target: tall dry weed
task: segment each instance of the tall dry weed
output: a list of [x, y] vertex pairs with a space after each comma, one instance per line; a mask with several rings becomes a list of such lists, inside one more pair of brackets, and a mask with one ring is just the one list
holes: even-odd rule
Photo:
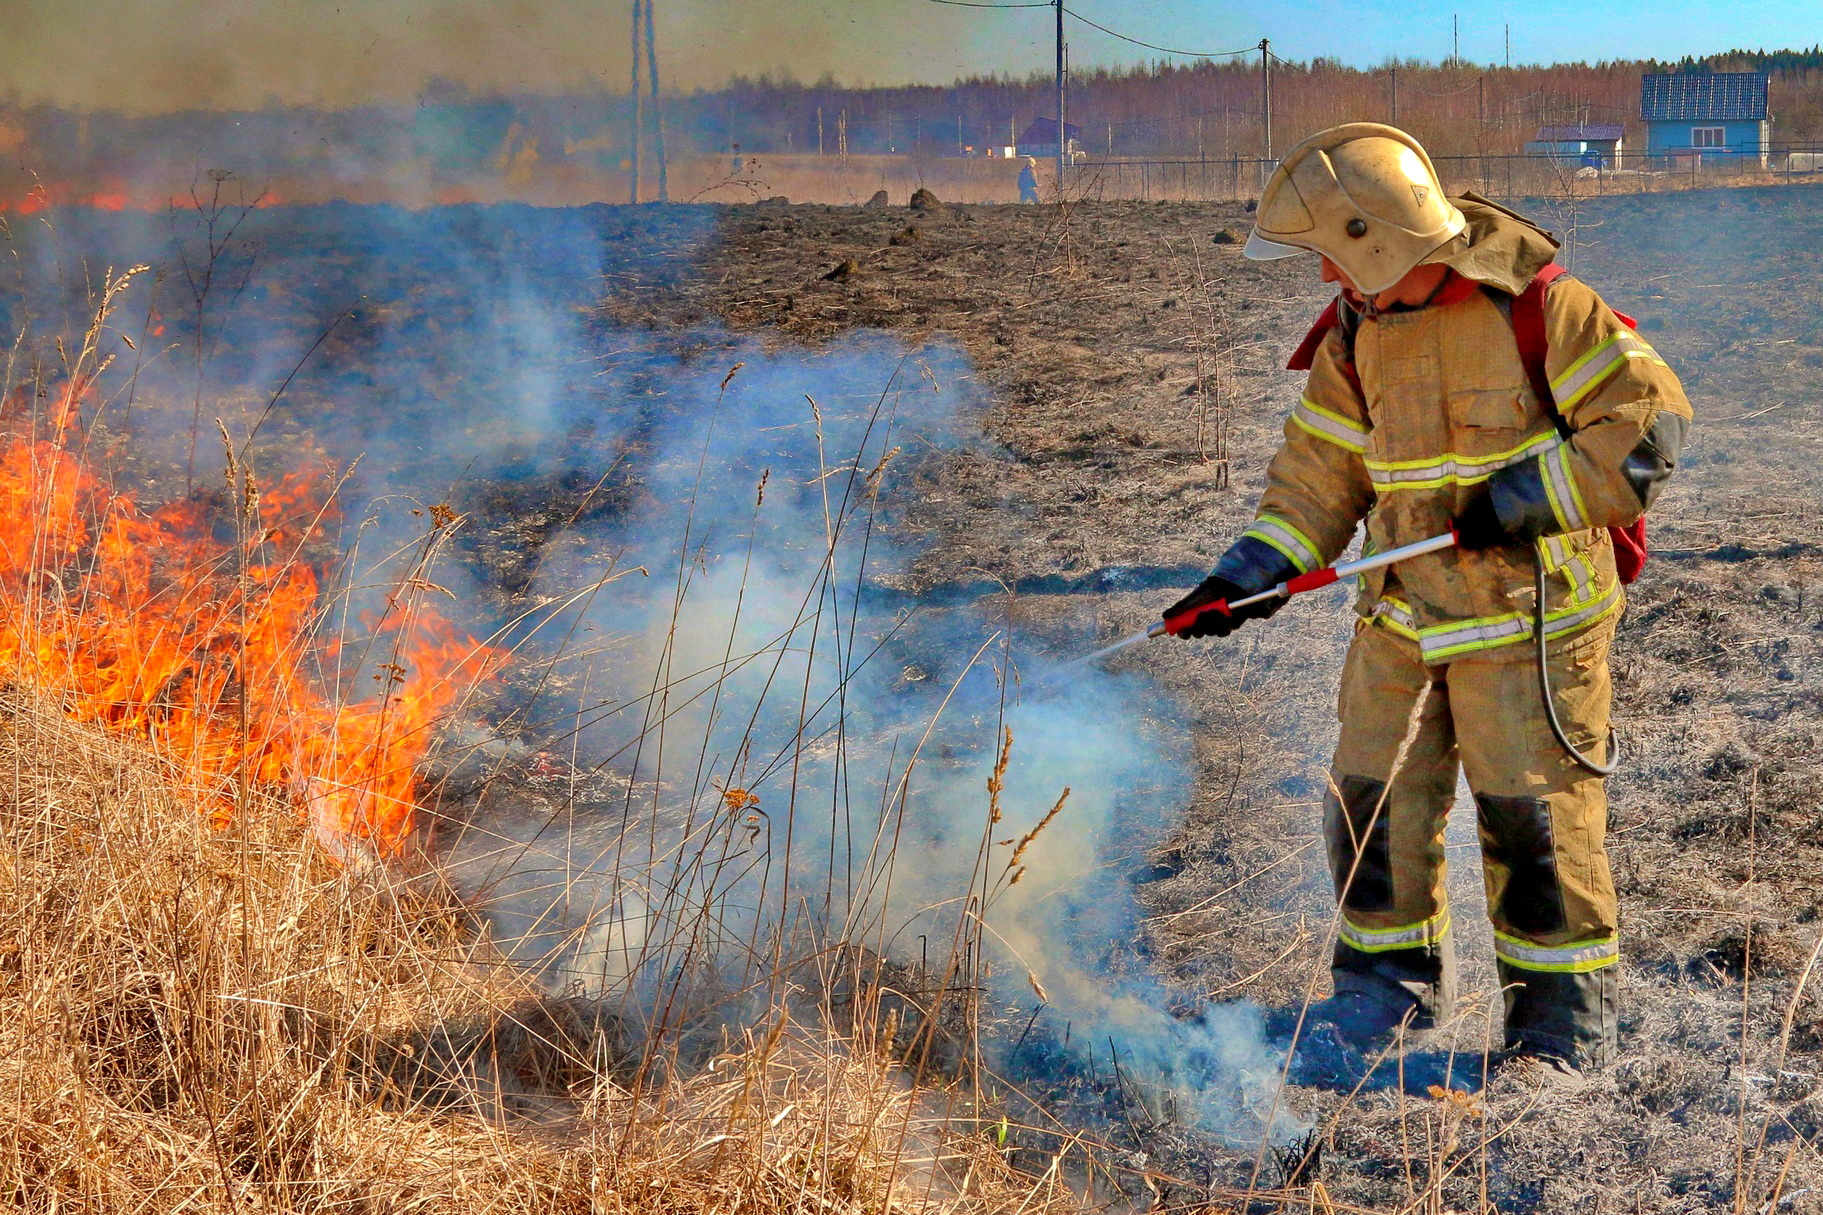
[[15, 688], [0, 703], [0, 1174], [0, 1196], [27, 1211], [550, 1211], [751, 1213], [885, 1210], [932, 1210], [1047, 1209], [1068, 1195], [1014, 1175], [987, 1134], [943, 1126], [864, 1025], [846, 1037], [786, 1020], [729, 1040], [705, 1070], [663, 1072], [633, 1092], [620, 1028], [589, 1003], [551, 998], [489, 952], [465, 912], [432, 881], [341, 870], [319, 851], [293, 807], [255, 797], [227, 832], [211, 828], [197, 801], [144, 747], [67, 720], [58, 706]]

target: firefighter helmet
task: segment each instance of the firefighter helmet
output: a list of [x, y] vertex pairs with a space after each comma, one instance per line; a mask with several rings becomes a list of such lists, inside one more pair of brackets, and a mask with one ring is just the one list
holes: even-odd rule
[[1388, 289], [1464, 231], [1465, 218], [1445, 195], [1429, 157], [1413, 137], [1393, 127], [1374, 123], [1349, 123], [1317, 133], [1296, 146], [1275, 169], [1259, 202], [1254, 230], [1244, 250], [1249, 258], [1269, 260], [1315, 251], [1339, 265], [1358, 290], [1369, 296]]

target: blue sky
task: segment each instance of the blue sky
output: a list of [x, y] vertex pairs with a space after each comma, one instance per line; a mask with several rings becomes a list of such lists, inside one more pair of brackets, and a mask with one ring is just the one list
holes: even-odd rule
[[[1323, 55], [1357, 66], [1376, 66], [1391, 56], [1437, 60], [1451, 53], [1452, 15], [1460, 15], [1460, 54], [1477, 63], [1503, 62], [1506, 30], [1510, 22], [1513, 63], [1646, 58], [1674, 59], [1737, 47], [1806, 47], [1823, 41], [1823, 7], [1814, 0], [1778, 0], [1729, 6], [1689, 1], [1608, 4], [1549, 0], [1504, 4], [1468, 4], [1446, 0], [1406, 0], [1400, 4], [1359, 0], [1315, 0], [1270, 4], [1096, 0], [1067, 0], [1067, 7], [1110, 28], [1161, 45], [1213, 51], [1232, 50], [1269, 37], [1276, 54], [1295, 61]], [[1046, 10], [966, 11], [981, 27], [969, 37], [971, 55], [1005, 56], [1004, 38], [1021, 42], [1022, 58], [1034, 69], [1043, 69], [1050, 53], [1051, 17]], [[1070, 21], [1066, 26], [1076, 64], [1110, 66], [1159, 57]]]
[[[626, 87], [630, 0], [6, 0], [7, 24], [0, 42], [0, 95], [134, 111], [260, 105], [267, 100], [336, 106], [413, 100], [433, 76], [458, 80], [482, 91], [554, 92], [591, 86]], [[1512, 21], [1514, 62], [1684, 56], [1735, 47], [1808, 46], [1823, 39], [1823, 9], [1816, 1], [1785, 0], [1728, 7], [1691, 1], [1604, 4], [1558, 0], [1471, 5], [1440, 0], [1302, 0], [1277, 4], [1206, 0], [1068, 0], [1071, 9], [1096, 22], [1147, 41], [1194, 50], [1232, 50], [1268, 37], [1283, 58], [1335, 57], [1359, 66], [1378, 65], [1390, 55], [1437, 60], [1450, 54], [1451, 13], [1461, 11], [1463, 57], [1487, 64], [1503, 59], [1503, 26]], [[1046, 72], [1052, 63], [1052, 15], [1043, 7], [1000, 11], [939, 5], [926, 0], [655, 0], [664, 77], [674, 87], [715, 87], [733, 74], [787, 74], [809, 82], [827, 73], [842, 83], [946, 83], [963, 74]], [[1071, 21], [1068, 28], [1077, 67], [1119, 66], [1158, 57]]]

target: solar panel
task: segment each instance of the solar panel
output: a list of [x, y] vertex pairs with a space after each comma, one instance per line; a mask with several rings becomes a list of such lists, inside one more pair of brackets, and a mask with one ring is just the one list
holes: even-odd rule
[[1672, 73], [1643, 75], [1641, 86], [1641, 116], [1647, 122], [1666, 121], [1719, 122], [1760, 121], [1767, 117], [1769, 73], [1760, 72], [1744, 73]]

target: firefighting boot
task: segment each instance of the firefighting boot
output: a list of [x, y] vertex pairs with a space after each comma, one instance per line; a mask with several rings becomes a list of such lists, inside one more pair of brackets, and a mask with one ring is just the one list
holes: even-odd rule
[[1617, 967], [1610, 965], [1588, 973], [1528, 971], [1501, 960], [1497, 965], [1505, 994], [1506, 1044], [1510, 1055], [1556, 1061], [1578, 1072], [1607, 1065], [1618, 1051], [1618, 992]]
[[1277, 1009], [1266, 1018], [1269, 1036], [1292, 1052], [1288, 1078], [1292, 1083], [1315, 1087], [1352, 1087], [1367, 1075], [1371, 1059], [1424, 1017], [1419, 1001], [1391, 986], [1373, 987], [1364, 985], [1340, 990], [1328, 998], [1311, 1005], [1300, 1019], [1297, 1007]]
[[1535, 1091], [1553, 1095], [1569, 1095], [1584, 1089], [1589, 1081], [1584, 1071], [1574, 1063], [1561, 1057], [1528, 1053], [1520, 1051], [1502, 1052], [1493, 1059], [1493, 1068], [1501, 1077], [1525, 1091]]

